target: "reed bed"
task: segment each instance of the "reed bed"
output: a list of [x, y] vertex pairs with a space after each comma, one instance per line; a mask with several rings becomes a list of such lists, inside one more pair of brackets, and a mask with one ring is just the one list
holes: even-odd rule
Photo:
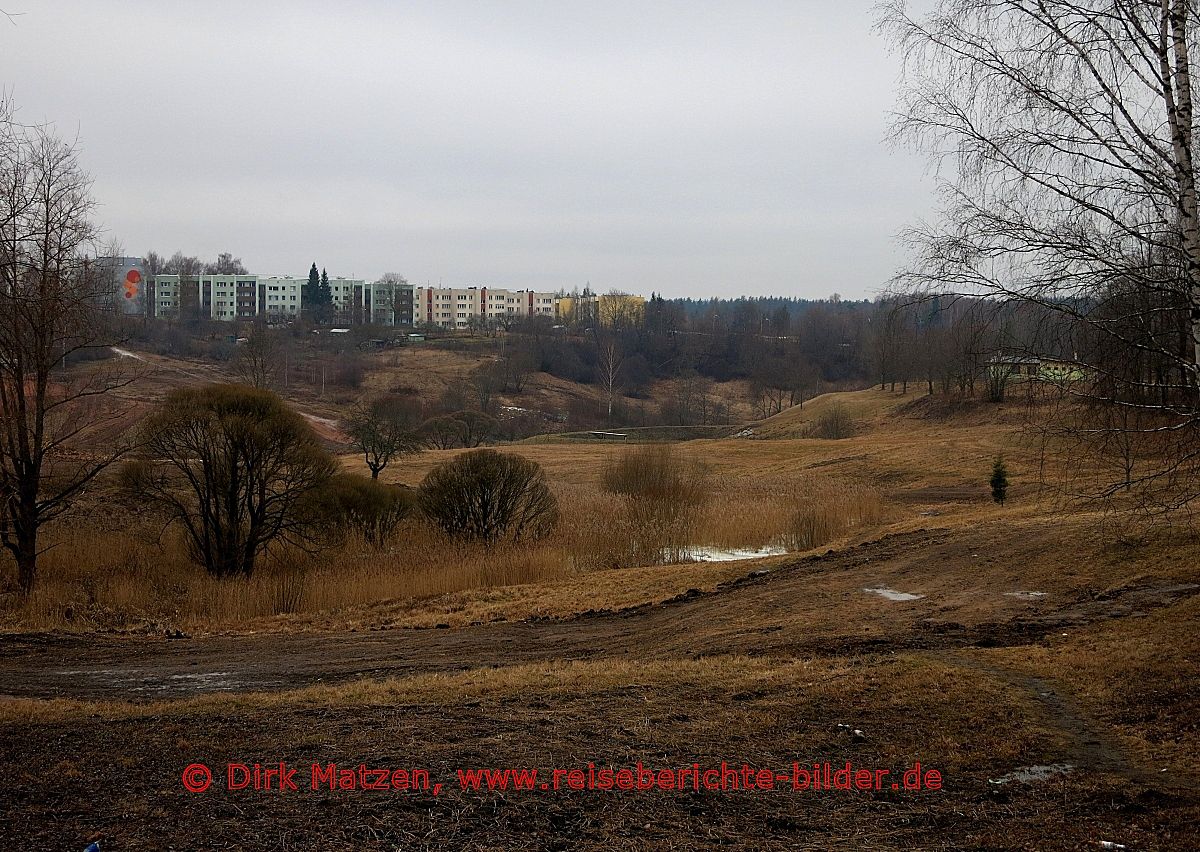
[[188, 560], [180, 538], [136, 518], [120, 529], [83, 519], [51, 529], [34, 593], [24, 601], [17, 595], [11, 566], [0, 599], [0, 628], [27, 630], [230, 630], [256, 619], [280, 615], [334, 612], [349, 607], [427, 598], [478, 589], [563, 580], [591, 571], [673, 562], [688, 546], [755, 547], [770, 544], [803, 551], [885, 519], [886, 512], [878, 492], [863, 486], [831, 479], [765, 481], [748, 478], [705, 482], [703, 495], [688, 489], [685, 510], [663, 509], [591, 482], [553, 482], [562, 520], [553, 535], [541, 541], [488, 547], [455, 543], [418, 518], [405, 521], [383, 549], [352, 539], [340, 547], [313, 554], [289, 547], [267, 555], [250, 578], [216, 581]]

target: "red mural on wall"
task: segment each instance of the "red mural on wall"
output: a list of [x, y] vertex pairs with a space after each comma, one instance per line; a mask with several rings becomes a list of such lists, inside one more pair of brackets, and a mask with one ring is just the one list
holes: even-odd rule
[[127, 273], [123, 282], [124, 294], [125, 299], [130, 300], [137, 297], [142, 279], [141, 273], [135, 269], [131, 269]]

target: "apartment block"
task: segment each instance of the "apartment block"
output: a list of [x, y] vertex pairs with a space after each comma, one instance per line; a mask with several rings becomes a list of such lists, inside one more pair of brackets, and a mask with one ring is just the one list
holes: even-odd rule
[[303, 288], [307, 283], [307, 279], [271, 276], [258, 278], [258, 315], [264, 317], [270, 322], [278, 322], [298, 318], [300, 315], [303, 297]]
[[154, 277], [148, 296], [147, 313], [155, 317], [166, 317], [182, 319], [208, 319], [228, 321], [252, 319], [258, 316], [258, 275], [202, 275], [187, 276], [160, 274]]
[[[146, 291], [146, 313], [152, 317], [183, 319], [245, 320], [262, 317], [270, 321], [285, 321], [298, 318], [301, 314], [307, 278], [280, 276], [234, 275], [206, 275], [182, 276], [171, 274], [158, 274], [151, 282]], [[354, 324], [372, 323], [389, 326], [412, 325], [413, 287], [403, 282], [370, 282], [360, 279], [335, 278], [329, 280], [334, 320]]]
[[413, 286], [405, 282], [380, 281], [376, 282], [340, 278], [329, 280], [336, 319], [351, 324], [373, 324], [387, 326], [411, 326], [413, 322]]
[[413, 293], [413, 325], [434, 325], [446, 328], [467, 328], [477, 325], [498, 323], [533, 316], [556, 318], [559, 295], [551, 293], [483, 287], [452, 288], [432, 287], [416, 287]]
[[582, 295], [563, 296], [559, 301], [559, 317], [566, 323], [588, 326], [595, 325], [610, 327], [639, 324], [644, 318], [646, 301], [644, 297], [621, 293], [599, 294], [586, 293]]
[[[561, 296], [555, 293], [484, 287], [449, 288], [439, 287], [416, 287], [402, 280], [370, 281], [352, 278], [329, 278], [332, 321], [349, 325], [368, 324], [397, 327], [427, 325], [456, 329], [500, 325], [513, 320], [535, 316], [558, 319]], [[248, 274], [142, 275], [141, 258], [113, 258], [115, 295], [127, 296], [123, 307], [127, 313], [138, 312], [151, 317], [184, 320], [240, 321], [264, 318], [273, 323], [298, 319], [304, 310], [307, 278]], [[139, 285], [136, 290], [130, 281], [137, 278]]]

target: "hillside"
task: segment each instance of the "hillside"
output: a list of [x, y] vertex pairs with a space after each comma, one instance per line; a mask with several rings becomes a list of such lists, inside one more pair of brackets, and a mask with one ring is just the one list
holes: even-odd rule
[[[303, 349], [289, 358], [286, 384], [280, 375], [272, 387], [312, 421], [323, 437], [336, 443], [341, 436], [337, 426], [357, 401], [385, 394], [399, 394], [416, 398], [432, 416], [447, 407], [476, 407], [480, 404], [470, 376], [498, 358], [481, 347], [463, 351], [422, 344], [378, 352], [335, 354]], [[606, 423], [597, 386], [577, 383], [542, 372], [531, 372], [520, 392], [496, 390], [489, 403], [503, 422], [523, 418], [522, 428], [532, 433], [565, 431], [574, 428], [602, 428]], [[173, 388], [237, 379], [232, 362], [200, 358], [180, 358], [122, 347], [119, 359], [124, 367], [139, 376], [135, 383], [112, 394], [111, 407], [123, 409], [118, 426], [123, 429], [136, 422]], [[669, 380], [650, 381], [639, 397], [620, 396], [621, 410], [627, 421], [616, 425], [643, 426], [658, 419], [660, 409], [677, 395], [676, 382]], [[724, 418], [734, 425], [754, 417], [744, 380], [711, 384], [709, 394], [726, 408]], [[352, 383], [336, 379], [337, 366], [349, 360], [362, 368]]]
[[868, 429], [894, 414], [898, 408], [912, 400], [916, 394], [900, 395], [887, 390], [870, 389], [857, 392], [828, 393], [813, 397], [802, 404], [787, 409], [776, 415], [747, 424], [748, 436], [765, 439], [808, 438], [808, 432], [812, 425], [823, 416], [836, 409], [846, 412], [858, 429]]

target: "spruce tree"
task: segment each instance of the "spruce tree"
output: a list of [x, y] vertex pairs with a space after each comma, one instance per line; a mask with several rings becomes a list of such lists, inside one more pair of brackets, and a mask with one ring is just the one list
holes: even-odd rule
[[315, 261], [310, 268], [307, 283], [303, 286], [302, 299], [303, 303], [301, 308], [306, 312], [311, 313], [318, 303], [319, 293], [320, 278]]
[[326, 269], [322, 268], [320, 275], [319, 288], [317, 299], [317, 303], [323, 306], [328, 305], [332, 303], [332, 294]]
[[994, 463], [990, 482], [993, 500], [997, 503], [1003, 505], [1005, 501], [1008, 484], [1008, 480], [1006, 467], [1002, 457], [997, 456]]

